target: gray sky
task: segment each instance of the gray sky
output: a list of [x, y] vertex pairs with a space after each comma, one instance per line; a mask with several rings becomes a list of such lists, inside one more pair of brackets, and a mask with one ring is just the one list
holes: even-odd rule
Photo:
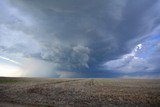
[[0, 70], [0, 76], [26, 76], [57, 77], [129, 77], [160, 78], [160, 66], [159, 68], [160, 59], [160, 1], [156, 0], [133, 0], [135, 1], [127, 0], [1, 0], [0, 3]]

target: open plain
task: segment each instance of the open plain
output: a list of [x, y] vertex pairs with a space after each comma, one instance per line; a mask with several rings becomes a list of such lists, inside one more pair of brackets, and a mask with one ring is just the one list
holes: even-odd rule
[[71, 79], [66, 78], [62, 79], [42, 78], [9, 78], [1, 77], [0, 80], [0, 107], [120, 107], [156, 107], [160, 106], [160, 80], [158, 79], [113, 79], [87, 78], [89, 79], [81, 78], [69, 78]]

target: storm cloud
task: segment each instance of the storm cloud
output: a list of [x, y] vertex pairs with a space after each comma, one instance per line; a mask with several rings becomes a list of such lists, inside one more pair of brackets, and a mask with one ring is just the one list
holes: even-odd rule
[[[146, 75], [146, 77], [151, 76], [160, 75], [158, 71], [160, 70], [158, 63], [160, 62], [160, 10], [159, 12], [160, 2], [157, 0], [142, 0], [140, 1], [120, 0], [55, 0], [0, 0], [0, 56], [2, 57], [0, 60], [0, 64], [6, 65], [10, 64], [21, 69], [21, 75], [17, 76], [34, 76], [57, 77], [116, 77], [133, 76], [137, 77]], [[19, 65], [12, 62], [14, 61], [20, 63]], [[6, 60], [3, 58], [9, 59], [13, 61]]]

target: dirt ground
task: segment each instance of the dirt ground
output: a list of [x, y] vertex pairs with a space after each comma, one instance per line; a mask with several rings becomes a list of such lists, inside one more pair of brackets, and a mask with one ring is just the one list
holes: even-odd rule
[[41, 78], [7, 78], [1, 77], [0, 80], [0, 107], [156, 107], [160, 106], [160, 80], [156, 80], [152, 79], [151, 80], [143, 79], [95, 79], [90, 78], [86, 79], [81, 78], [63, 79]]

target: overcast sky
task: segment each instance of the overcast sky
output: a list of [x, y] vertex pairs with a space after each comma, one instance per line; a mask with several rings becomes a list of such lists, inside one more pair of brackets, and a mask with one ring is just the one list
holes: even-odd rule
[[0, 76], [13, 76], [44, 77], [99, 77], [136, 78], [134, 77], [143, 78], [160, 78], [160, 4], [160, 0], [0, 0]]

